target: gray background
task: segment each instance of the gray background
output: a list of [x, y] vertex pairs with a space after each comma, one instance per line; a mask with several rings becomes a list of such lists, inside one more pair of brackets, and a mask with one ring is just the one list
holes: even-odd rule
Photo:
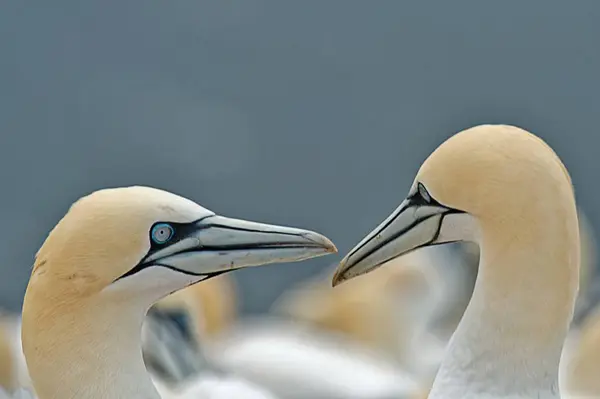
[[[597, 123], [600, 100], [600, 2], [596, 1], [355, 1], [344, 0], [270, 1], [165, 1], [39, 2], [3, 1], [0, 7], [0, 168], [2, 191], [0, 198], [0, 304], [14, 310], [19, 308], [35, 252], [48, 232], [75, 199], [100, 187], [140, 184], [151, 185], [184, 195], [221, 214], [314, 229], [331, 237], [343, 253], [386, 216], [404, 196], [421, 161], [449, 134], [479, 123], [511, 123], [527, 128], [545, 138], [564, 160], [573, 177], [580, 204], [597, 226], [598, 176]], [[263, 311], [284, 288], [338, 260], [332, 256], [301, 263], [236, 272], [243, 294], [243, 310], [250, 312]]]

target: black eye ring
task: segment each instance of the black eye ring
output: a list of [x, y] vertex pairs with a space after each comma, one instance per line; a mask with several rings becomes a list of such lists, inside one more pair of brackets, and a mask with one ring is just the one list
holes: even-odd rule
[[422, 197], [425, 202], [430, 203], [432, 199], [430, 195], [425, 187], [422, 183], [418, 183], [418, 187], [417, 185], [419, 195]]
[[166, 223], [158, 223], [152, 228], [151, 233], [151, 238], [154, 243], [161, 245], [166, 243], [174, 236], [175, 230], [170, 224]]

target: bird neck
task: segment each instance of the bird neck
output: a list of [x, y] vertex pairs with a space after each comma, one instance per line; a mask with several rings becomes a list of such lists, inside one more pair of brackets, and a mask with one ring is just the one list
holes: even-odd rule
[[149, 304], [134, 300], [110, 301], [100, 295], [85, 298], [77, 297], [73, 292], [56, 290], [60, 287], [39, 287], [46, 284], [38, 281], [35, 289], [28, 288], [24, 301], [22, 329], [23, 348], [32, 381], [39, 399], [65, 399], [86, 398], [161, 399], [144, 366], [141, 349], [141, 327]]
[[[552, 216], [531, 210], [528, 219], [510, 218], [481, 224], [479, 272], [471, 300], [457, 329], [451, 340], [433, 386], [430, 398], [460, 399], [479, 398], [559, 398], [558, 373], [561, 354], [572, 316], [578, 287], [579, 255], [579, 238], [576, 211], [574, 206], [554, 206]], [[509, 232], [505, 226], [514, 227]]]

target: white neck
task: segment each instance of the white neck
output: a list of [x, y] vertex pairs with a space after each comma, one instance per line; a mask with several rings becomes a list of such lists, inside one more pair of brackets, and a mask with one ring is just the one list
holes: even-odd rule
[[43, 330], [31, 337], [37, 347], [29, 351], [27, 361], [35, 388], [40, 399], [70, 399], [81, 398], [98, 399], [102, 398], [129, 399], [160, 399], [143, 362], [141, 350], [141, 328], [146, 310], [144, 306], [129, 302], [114, 304], [97, 301], [82, 306], [78, 312], [55, 313], [53, 322]]
[[25, 297], [22, 316], [22, 335], [23, 349], [31, 379], [39, 399], [161, 399], [147, 371], [142, 357], [141, 338], [142, 327], [148, 308], [169, 293], [198, 281], [198, 277], [193, 277], [164, 268], [149, 268], [131, 278], [124, 279], [110, 285], [100, 292], [90, 292], [86, 275], [55, 276], [41, 268], [33, 272]]
[[482, 232], [479, 273], [472, 298], [458, 327], [450, 342], [430, 395], [430, 399], [513, 398], [559, 398], [558, 371], [562, 349], [572, 315], [577, 290], [576, 285], [578, 258], [574, 252], [579, 251], [570, 227], [561, 227], [569, 224], [560, 220], [552, 226], [536, 224], [547, 230], [536, 233], [531, 225], [524, 233], [511, 233], [502, 237], [491, 229]]

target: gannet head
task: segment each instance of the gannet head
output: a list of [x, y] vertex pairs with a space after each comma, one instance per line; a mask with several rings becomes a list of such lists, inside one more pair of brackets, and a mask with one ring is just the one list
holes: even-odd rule
[[239, 220], [219, 216], [188, 199], [154, 188], [136, 186], [100, 190], [78, 200], [51, 232], [38, 252], [28, 289], [41, 281], [52, 282], [68, 282], [69, 290], [76, 290], [82, 297], [95, 295], [121, 299], [142, 297], [149, 305], [168, 294], [192, 284], [220, 274], [245, 267], [280, 262], [297, 261], [336, 252], [335, 246], [326, 237], [311, 231]]
[[[344, 281], [369, 272], [390, 260], [422, 247], [459, 241], [478, 242], [481, 236], [480, 232], [481, 226], [493, 226], [496, 230], [541, 228], [541, 226], [528, 226], [525, 220], [528, 213], [554, 215], [560, 224], [561, 206], [570, 211], [569, 204], [574, 208], [574, 202], [571, 181], [566, 169], [552, 149], [539, 138], [517, 127], [502, 125], [484, 125], [471, 128], [452, 136], [433, 152], [420, 168], [407, 197], [389, 217], [359, 243], [341, 262], [333, 278], [334, 286]], [[522, 233], [518, 240], [533, 240], [535, 235]], [[546, 201], [558, 197], [565, 201]]]

